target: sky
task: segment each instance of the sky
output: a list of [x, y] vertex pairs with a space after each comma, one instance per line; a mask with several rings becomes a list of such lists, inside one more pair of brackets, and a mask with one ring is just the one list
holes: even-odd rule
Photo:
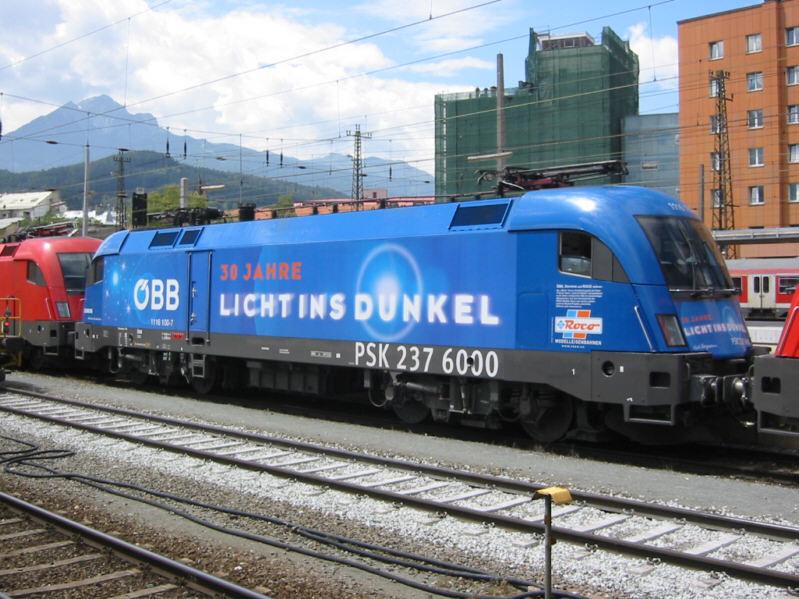
[[249, 0], [1, 0], [0, 5], [0, 112], [5, 144], [13, 137], [13, 130], [67, 102], [105, 94], [133, 111], [155, 114], [161, 126], [216, 142], [240, 143], [253, 149], [278, 148], [301, 159], [352, 152], [352, 138], [345, 135], [357, 125], [372, 136], [364, 141], [364, 155], [407, 161], [432, 174], [434, 167], [433, 96], [491, 86], [496, 82], [496, 53], [504, 53], [506, 87], [523, 80], [529, 29], [556, 34], [587, 32], [599, 40], [603, 25], [612, 27], [640, 55], [640, 113], [677, 112], [677, 20], [754, 4], [757, 0], [619, 0], [601, 3], [589, 0], [555, 4], [537, 0], [298, 0], [285, 3]]

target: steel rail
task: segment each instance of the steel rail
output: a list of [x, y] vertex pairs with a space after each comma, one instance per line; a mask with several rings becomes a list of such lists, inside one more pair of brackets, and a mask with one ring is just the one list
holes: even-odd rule
[[[465, 482], [494, 487], [499, 490], [530, 494], [551, 485], [517, 480], [510, 478], [418, 463], [397, 458], [377, 456], [355, 451], [326, 446], [305, 441], [293, 440], [262, 434], [244, 432], [217, 425], [188, 422], [176, 418], [147, 414], [123, 408], [93, 404], [26, 390], [6, 386], [19, 394], [124, 416], [137, 418], [204, 432], [219, 434], [255, 442], [266, 443], [293, 449], [316, 452], [332, 456], [422, 473], [437, 477], [452, 478]], [[793, 540], [799, 537], [799, 527], [759, 522], [684, 508], [654, 504], [644, 501], [581, 491], [571, 491], [573, 498], [590, 504], [618, 510], [631, 510], [637, 513], [658, 517], [683, 519], [690, 522], [711, 527], [739, 529], [756, 534]], [[102, 434], [118, 436], [149, 445], [149, 440], [98, 429]], [[211, 459], [223, 458], [212, 453], [188, 449], [200, 457]], [[84, 425], [60, 422], [82, 428]]]
[[[276, 465], [264, 464], [236, 457], [219, 455], [210, 451], [137, 436], [12, 407], [0, 405], [0, 409], [22, 416], [33, 417], [61, 425], [234, 466], [379, 499], [395, 502], [476, 522], [491, 523], [514, 531], [543, 533], [544, 527], [541, 521], [533, 521], [405, 494], [376, 487], [367, 487], [344, 480], [337, 480]], [[74, 400], [68, 400], [39, 393], [13, 389], [14, 393], [88, 409], [264, 443], [273, 444], [422, 473], [531, 495], [544, 486], [505, 478], [462, 471], [444, 467], [424, 465], [394, 458], [386, 458], [299, 441], [280, 439], [265, 435], [241, 432], [218, 426], [184, 422], [175, 418], [147, 415], [130, 410], [95, 405]], [[705, 556], [694, 555], [670, 549], [554, 526], [553, 531], [559, 539], [617, 552], [703, 570], [721, 571], [736, 577], [773, 585], [794, 587], [799, 586], [799, 575]], [[588, 504], [621, 511], [628, 510], [661, 518], [686, 520], [711, 528], [740, 530], [764, 536], [792, 541], [799, 541], [799, 528], [753, 521], [681, 508], [649, 504], [642, 501], [584, 492], [573, 492], [571, 496]]]
[[154, 572], [172, 579], [178, 579], [194, 590], [209, 595], [220, 595], [240, 599], [269, 599], [264, 595], [148, 550], [48, 511], [40, 507], [0, 491], [0, 502], [18, 512], [22, 512], [34, 519], [68, 534], [77, 536], [89, 543], [111, 551], [129, 561], [148, 565]]

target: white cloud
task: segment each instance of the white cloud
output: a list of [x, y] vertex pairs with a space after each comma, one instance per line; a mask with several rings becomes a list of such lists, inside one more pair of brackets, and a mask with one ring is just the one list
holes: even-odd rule
[[[678, 89], [678, 48], [677, 39], [671, 36], [665, 36], [652, 38], [647, 30], [648, 26], [644, 23], [638, 23], [628, 28], [628, 33], [631, 49], [636, 52], [639, 58], [640, 73], [639, 78], [640, 83], [654, 82], [657, 88], [669, 90]], [[646, 87], [651, 90], [651, 85]]]
[[461, 70], [469, 69], [492, 70], [496, 68], [496, 63], [487, 60], [470, 57], [465, 57], [458, 59], [450, 59], [433, 62], [429, 62], [410, 65], [403, 68], [406, 70], [419, 73], [432, 73], [447, 77], [452, 77], [458, 75]]
[[[365, 142], [366, 154], [390, 151], [395, 159], [433, 158], [433, 95], [460, 88], [437, 83], [442, 77], [466, 68], [494, 68], [492, 63], [472, 58], [458, 58], [396, 71], [395, 78], [352, 76], [393, 65], [375, 39], [284, 62], [288, 58], [337, 44], [353, 36], [340, 25], [304, 19], [273, 4], [250, 3], [225, 13], [200, 4], [173, 7], [169, 4], [0, 72], [0, 90], [60, 104], [106, 93], [121, 103], [126, 98], [132, 112], [151, 112], [175, 132], [185, 128], [196, 137], [205, 137], [192, 131], [219, 131], [228, 135], [207, 135], [208, 139], [238, 143], [238, 133], [263, 136], [264, 143], [244, 138], [244, 144], [262, 148], [267, 141], [283, 138], [287, 154], [300, 157], [350, 151], [352, 139], [320, 144], [302, 141], [332, 137], [358, 123], [377, 131], [373, 142]], [[27, 34], [0, 38], [0, 65], [64, 42], [115, 21], [146, 10], [145, 0], [48, 0], [47, 18], [39, 17], [37, 8], [16, 9], [14, 17]], [[481, 9], [408, 31], [427, 53], [477, 40], [488, 22], [499, 22], [493, 11]], [[50, 110], [52, 106], [6, 99], [2, 110], [5, 133]], [[391, 16], [406, 23], [427, 14], [416, 15], [399, 0], [376, 2], [375, 9], [396, 10]], [[435, 0], [434, 15], [467, 5], [459, 2]], [[403, 80], [402, 72], [424, 74], [430, 81]], [[172, 92], [217, 79], [221, 81], [178, 93]], [[243, 71], [253, 71], [235, 78], [226, 76]], [[432, 163], [418, 165], [432, 171]], [[0, 8], [0, 21], [5, 16], [5, 7]]]
[[[416, 50], [425, 53], [455, 51], [475, 46], [483, 42], [483, 37], [486, 33], [506, 25], [514, 23], [513, 8], [514, 1], [505, 1], [500, 3], [461, 12], [445, 18], [431, 20], [422, 27], [407, 30], [404, 34], [415, 44]], [[432, 2], [416, 0], [373, 0], [356, 7], [365, 14], [398, 24], [407, 23], [439, 16], [461, 10], [479, 4], [479, 0], [436, 0]]]

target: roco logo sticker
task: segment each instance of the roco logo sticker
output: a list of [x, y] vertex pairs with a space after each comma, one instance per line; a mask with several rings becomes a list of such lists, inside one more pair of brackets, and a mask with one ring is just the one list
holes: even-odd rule
[[159, 279], [139, 279], [134, 286], [134, 304], [138, 310], [146, 310], [144, 309], [174, 311], [178, 309], [179, 305], [179, 282], [175, 279], [166, 279], [166, 281]]
[[567, 310], [566, 316], [555, 317], [555, 332], [562, 335], [563, 339], [585, 339], [590, 335], [601, 335], [603, 332], [603, 319], [598, 317], [591, 317], [591, 310]]

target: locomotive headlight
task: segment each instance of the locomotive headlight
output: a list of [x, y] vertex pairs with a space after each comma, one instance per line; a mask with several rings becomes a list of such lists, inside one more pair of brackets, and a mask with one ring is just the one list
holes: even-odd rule
[[56, 306], [59, 318], [70, 318], [70, 310], [68, 302], [56, 302]]
[[657, 317], [661, 330], [668, 346], [671, 347], [687, 346], [680, 323], [676, 315], [672, 314], [659, 314]]

